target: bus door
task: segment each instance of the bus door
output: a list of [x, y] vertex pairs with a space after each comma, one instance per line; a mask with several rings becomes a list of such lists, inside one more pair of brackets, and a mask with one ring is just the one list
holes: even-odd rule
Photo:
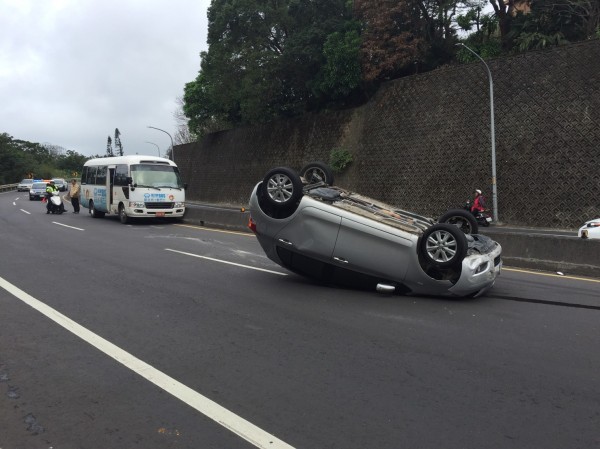
[[110, 168], [111, 182], [111, 200], [114, 206], [118, 208], [119, 203], [123, 203], [126, 207], [129, 199], [129, 186], [128, 182], [129, 172], [129, 167], [125, 164], [118, 164]]
[[109, 195], [107, 207], [110, 211], [111, 210], [113, 203], [113, 191], [114, 185], [115, 167], [113, 166], [114, 167], [109, 167]]

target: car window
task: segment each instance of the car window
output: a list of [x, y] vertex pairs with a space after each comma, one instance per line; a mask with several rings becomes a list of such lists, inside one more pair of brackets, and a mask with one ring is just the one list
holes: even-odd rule
[[44, 183], [34, 183], [32, 186], [32, 188], [37, 189], [46, 188], [46, 184]]

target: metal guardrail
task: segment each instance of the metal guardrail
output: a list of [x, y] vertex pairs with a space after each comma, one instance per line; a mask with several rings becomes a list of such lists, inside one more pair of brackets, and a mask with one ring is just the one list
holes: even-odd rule
[[14, 184], [0, 185], [0, 192], [10, 191], [12, 190], [16, 190], [18, 183], [16, 183]]

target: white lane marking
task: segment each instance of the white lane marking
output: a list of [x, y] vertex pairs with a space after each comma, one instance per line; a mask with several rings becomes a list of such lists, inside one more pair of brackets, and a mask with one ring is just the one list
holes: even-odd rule
[[249, 422], [209, 399], [125, 351], [84, 327], [0, 277], [0, 286], [26, 304], [30, 306], [75, 335], [98, 349], [136, 373], [190, 406], [260, 449], [294, 449], [293, 447]]
[[20, 208], [21, 211], [27, 214], [31, 214], [31, 213], [25, 210], [21, 209]]
[[67, 225], [57, 222], [52, 222], [52, 223], [69, 228], [81, 231], [84, 231], [84, 229]]
[[284, 273], [270, 270], [251, 266], [236, 263], [199, 255], [191, 253], [170, 249], [166, 248], [165, 250], [194, 257], [226, 264], [232, 265], [240, 267], [260, 271], [280, 275], [287, 276], [287, 273]]
[[16, 206], [16, 202], [14, 200], [13, 202], [13, 206]]
[[217, 232], [238, 235], [240, 235], [248, 237], [255, 237], [255, 234], [249, 232], [231, 231], [201, 226], [181, 224], [176, 224], [173, 226], [185, 227], [202, 230], [213, 232]]

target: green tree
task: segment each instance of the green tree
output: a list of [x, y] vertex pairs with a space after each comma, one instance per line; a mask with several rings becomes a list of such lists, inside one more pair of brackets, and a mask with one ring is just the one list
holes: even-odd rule
[[31, 142], [15, 141], [11, 136], [4, 132], [0, 136], [0, 184], [8, 184], [15, 183], [26, 177], [29, 173], [34, 171], [35, 167], [35, 160], [30, 154], [22, 148], [30, 146]]
[[123, 148], [122, 143], [120, 137], [121, 134], [118, 128], [116, 128], [115, 131], [115, 141], [114, 139], [115, 146], [116, 150], [117, 148], [117, 153], [119, 156], [123, 156]]
[[113, 157], [114, 155], [112, 144], [112, 140], [110, 134], [107, 139], [107, 146], [106, 153], [106, 157]]
[[313, 83], [313, 91], [316, 97], [332, 100], [343, 104], [351, 99], [352, 95], [360, 95], [362, 78], [359, 55], [361, 40], [357, 22], [353, 22], [348, 30], [333, 33], [328, 36], [324, 44], [323, 51], [325, 62], [321, 69], [320, 74]]
[[507, 35], [516, 50], [523, 51], [561, 45], [570, 42], [580, 41], [594, 36], [594, 32], [600, 25], [600, 2], [596, 0], [538, 0], [531, 3], [531, 9], [527, 14], [518, 13], [512, 22], [512, 29]]
[[0, 184], [15, 183], [32, 174], [36, 178], [49, 178], [59, 176], [64, 176], [74, 171], [80, 172], [83, 164], [88, 158], [70, 150], [65, 152], [64, 148], [49, 144], [42, 144], [16, 139], [6, 133], [1, 133], [0, 138]]
[[84, 164], [89, 158], [71, 150], [67, 150], [65, 155], [59, 158], [57, 162], [57, 168], [66, 173], [67, 173], [66, 177], [75, 177], [74, 173], [80, 174]]
[[201, 53], [201, 69], [197, 79], [187, 84], [184, 91], [184, 112], [189, 119], [190, 130], [198, 135], [217, 127], [221, 129], [236, 125], [268, 121], [278, 117], [293, 116], [319, 107], [329, 99], [320, 82], [326, 77], [321, 73], [326, 62], [323, 47], [329, 35], [342, 30], [351, 16], [351, 10], [344, 0], [214, 0], [209, 8], [208, 51]]

